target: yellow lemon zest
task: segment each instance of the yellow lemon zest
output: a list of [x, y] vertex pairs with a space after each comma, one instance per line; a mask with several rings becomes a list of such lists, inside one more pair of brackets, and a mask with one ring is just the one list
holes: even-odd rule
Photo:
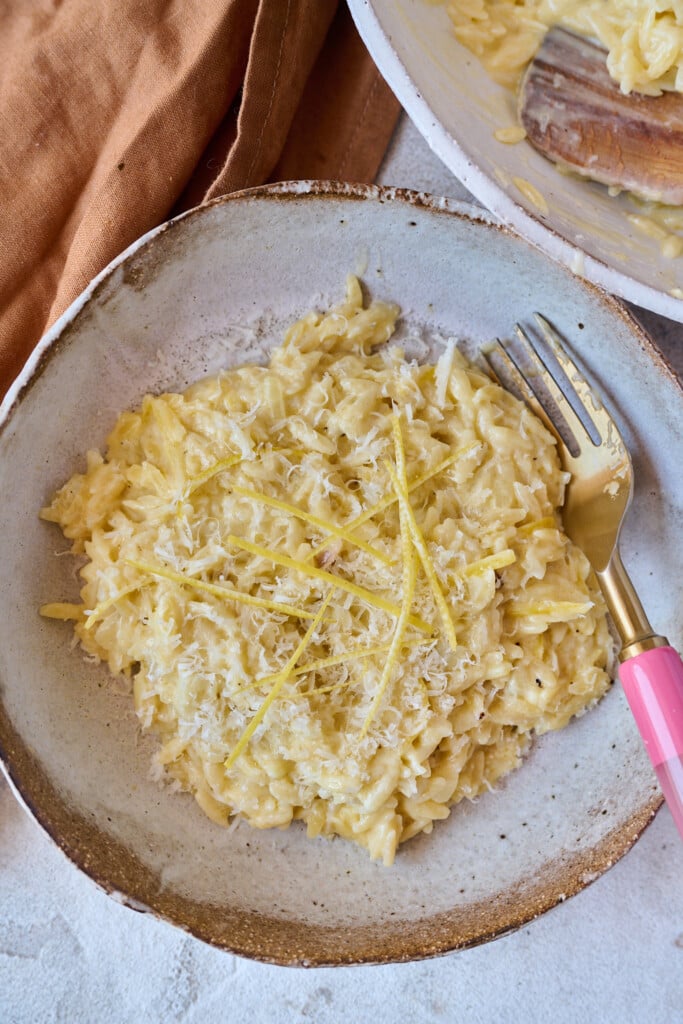
[[593, 608], [593, 602], [550, 601], [528, 602], [519, 601], [510, 603], [507, 610], [508, 614], [515, 617], [528, 617], [541, 616], [551, 621], [567, 621], [585, 614]]
[[[474, 441], [448, 456], [431, 469], [420, 476], [408, 481], [408, 493], [411, 493], [429, 480], [438, 475], [463, 457], [482, 445], [482, 441]], [[385, 497], [361, 513], [346, 524], [345, 529], [350, 530], [354, 529], [388, 508], [398, 500], [396, 493]], [[327, 540], [319, 545], [307, 556], [307, 560], [312, 559], [328, 547], [331, 541]]]
[[234, 484], [230, 486], [233, 492], [276, 509], [280, 510], [311, 524], [324, 531], [332, 534], [343, 539], [352, 545], [361, 549], [374, 557], [386, 565], [392, 565], [392, 559], [384, 553], [353, 534], [348, 528], [338, 526], [333, 523], [266, 494]]
[[224, 763], [226, 769], [230, 769], [247, 745], [253, 734], [277, 696], [293, 670], [302, 654], [310, 642], [322, 619], [334, 591], [332, 589], [320, 606], [313, 620], [284, 668], [279, 674], [271, 690], [250, 722], [230, 754]]
[[547, 516], [529, 523], [524, 524], [517, 528], [517, 534], [520, 536], [525, 536], [541, 529], [549, 529], [556, 528], [557, 524], [553, 516]]
[[394, 438], [397, 472], [391, 465], [385, 464], [399, 499], [400, 506], [404, 510], [411, 541], [419, 557], [432, 591], [442, 622], [447, 639], [452, 650], [457, 650], [457, 639], [454, 623], [425, 540], [415, 518], [405, 485], [405, 456], [399, 420], [395, 417], [392, 422], [392, 430]]
[[365, 736], [377, 713], [391, 678], [392, 673], [397, 662], [410, 616], [410, 610], [414, 596], [417, 571], [414, 550], [411, 540], [408, 519], [403, 501], [399, 506], [401, 539], [402, 571], [402, 601], [400, 613], [394, 631], [389, 652], [383, 668], [378, 686], [360, 732], [361, 739]]
[[[391, 642], [371, 647], [359, 647], [346, 652], [310, 662], [295, 669], [292, 673], [292, 677], [303, 675], [319, 671], [355, 660], [362, 660], [379, 654], [386, 653], [390, 648]], [[245, 690], [272, 683], [280, 673], [273, 673], [255, 680], [240, 689]], [[348, 684], [351, 680], [347, 680], [342, 683], [335, 683], [329, 686], [293, 694], [296, 697], [328, 692], [342, 685]], [[424, 639], [404, 639], [403, 645], [411, 647], [423, 645], [432, 641]]]
[[242, 455], [235, 455], [230, 457], [220, 460], [200, 473], [189, 478], [183, 497], [189, 497], [192, 493], [219, 473], [234, 466], [243, 461]]
[[[304, 562], [229, 534], [227, 539], [228, 543], [242, 550], [267, 559], [275, 564], [301, 572], [306, 575], [322, 580], [350, 593], [369, 604], [395, 616], [401, 616], [401, 606], [373, 592], [350, 581]], [[418, 616], [411, 615], [409, 619], [410, 624], [428, 633], [433, 633], [433, 628]]]
[[255, 607], [266, 609], [299, 618], [308, 619], [314, 618], [314, 614], [287, 604], [272, 601], [243, 593], [221, 585], [212, 584], [163, 567], [132, 559], [125, 559], [126, 564], [143, 572], [166, 579], [184, 586], [225, 599], [234, 600]]
[[516, 558], [515, 552], [510, 549], [504, 549], [502, 551], [486, 556], [471, 563], [464, 568], [463, 575], [468, 576], [480, 575], [490, 569], [495, 570], [503, 568], [515, 562]]
[[126, 596], [140, 589], [145, 584], [139, 581], [123, 589], [113, 596], [98, 603], [90, 612], [84, 623], [84, 627], [88, 629], [112, 607], [120, 600]]

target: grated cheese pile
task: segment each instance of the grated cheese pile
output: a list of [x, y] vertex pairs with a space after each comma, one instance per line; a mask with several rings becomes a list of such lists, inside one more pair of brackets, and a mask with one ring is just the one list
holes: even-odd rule
[[603, 606], [586, 559], [562, 532], [559, 514], [565, 483], [552, 438], [524, 405], [472, 367], [449, 344], [435, 366], [407, 362], [400, 348], [387, 345], [399, 310], [377, 301], [364, 308], [359, 282], [350, 278], [345, 302], [325, 314], [312, 312], [291, 327], [267, 366], [245, 366], [199, 382], [184, 393], [144, 397], [140, 411], [123, 413], [109, 438], [105, 456], [89, 451], [86, 471], [67, 481], [41, 516], [60, 525], [75, 555], [86, 555], [80, 604], [48, 604], [41, 611], [54, 618], [73, 619], [82, 648], [131, 678], [140, 725], [160, 739], [155, 764], [193, 794], [206, 814], [223, 826], [236, 814], [260, 829], [305, 820], [309, 835], [341, 835], [366, 847], [372, 857], [391, 865], [398, 843], [431, 828], [461, 798], [474, 798], [519, 764], [533, 734], [560, 728], [602, 696], [609, 682], [605, 667], [611, 645]]

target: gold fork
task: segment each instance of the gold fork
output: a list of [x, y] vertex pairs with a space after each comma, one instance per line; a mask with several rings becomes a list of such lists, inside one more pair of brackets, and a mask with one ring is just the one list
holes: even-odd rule
[[[683, 662], [665, 638], [654, 633], [621, 560], [618, 545], [620, 529], [633, 494], [633, 473], [630, 455], [615, 422], [566, 351], [558, 334], [545, 318], [536, 313], [536, 320], [543, 338], [567, 380], [560, 381], [522, 326], [517, 325], [515, 330], [529, 368], [526, 372], [512, 351], [497, 341], [483, 353], [494, 378], [500, 382], [495, 363], [504, 367], [506, 376], [515, 390], [556, 438], [561, 463], [570, 476], [563, 513], [565, 532], [585, 553], [593, 568], [622, 644], [619, 659], [622, 685], [677, 826], [683, 837]], [[568, 396], [573, 391], [577, 408], [582, 407], [583, 416], [578, 415]]]

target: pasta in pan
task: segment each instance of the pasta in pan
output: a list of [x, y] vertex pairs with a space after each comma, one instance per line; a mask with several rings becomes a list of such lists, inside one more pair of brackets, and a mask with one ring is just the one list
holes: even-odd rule
[[139, 411], [122, 414], [109, 438], [105, 455], [89, 452], [86, 470], [64, 484], [42, 516], [60, 525], [75, 554], [86, 555], [80, 603], [45, 606], [45, 615], [73, 619], [82, 648], [131, 678], [140, 724], [159, 738], [154, 768], [193, 793], [204, 812], [221, 825], [238, 815], [257, 828], [284, 827], [301, 818], [311, 835], [343, 835], [389, 866], [399, 843], [434, 826], [459, 799], [475, 797], [519, 764], [533, 734], [563, 727], [606, 692], [611, 644], [603, 604], [585, 558], [562, 533], [559, 511], [566, 482], [551, 436], [523, 404], [466, 362], [451, 343], [435, 365], [419, 365], [388, 344], [399, 310], [379, 301], [364, 307], [359, 281], [350, 278], [345, 302], [325, 314], [313, 312], [292, 326], [266, 366], [244, 366], [199, 382], [182, 394], [146, 396]]
[[503, 84], [514, 87], [522, 70], [535, 54], [547, 29], [555, 24], [597, 39], [608, 50], [607, 63], [609, 72], [625, 93], [635, 91], [656, 96], [663, 90], [683, 91], [683, 4], [678, 0], [541, 0], [446, 0], [446, 6], [457, 39], [480, 58], [492, 76]]
[[[683, 92], [683, 2], [679, 0], [505, 0], [435, 0], [444, 3], [455, 36], [460, 43], [476, 55], [492, 79], [511, 89], [516, 88], [524, 71], [537, 52], [548, 29], [560, 26], [596, 40], [606, 49], [606, 67], [622, 92], [656, 96], [665, 91]], [[626, 193], [629, 207], [625, 217], [637, 231], [657, 242], [662, 257], [673, 260], [683, 252], [682, 216], [680, 207], [663, 204], [652, 197], [651, 190], [645, 189], [642, 196]], [[547, 201], [530, 182], [518, 177], [514, 182], [524, 197], [543, 213], [548, 213]], [[519, 143], [527, 133], [520, 124], [498, 127], [494, 134], [500, 143]], [[591, 167], [587, 165], [583, 172], [589, 177]], [[671, 293], [677, 296], [681, 289], [674, 288]]]

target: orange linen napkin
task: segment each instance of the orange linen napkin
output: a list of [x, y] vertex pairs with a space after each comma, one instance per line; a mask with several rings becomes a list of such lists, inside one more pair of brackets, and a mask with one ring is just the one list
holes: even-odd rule
[[103, 267], [136, 238], [172, 214], [216, 196], [269, 181], [315, 177], [371, 182], [378, 169], [400, 110], [358, 37], [345, 6], [336, 0], [66, 0], [6, 0], [0, 7], [0, 395], [4, 393], [44, 331]]

